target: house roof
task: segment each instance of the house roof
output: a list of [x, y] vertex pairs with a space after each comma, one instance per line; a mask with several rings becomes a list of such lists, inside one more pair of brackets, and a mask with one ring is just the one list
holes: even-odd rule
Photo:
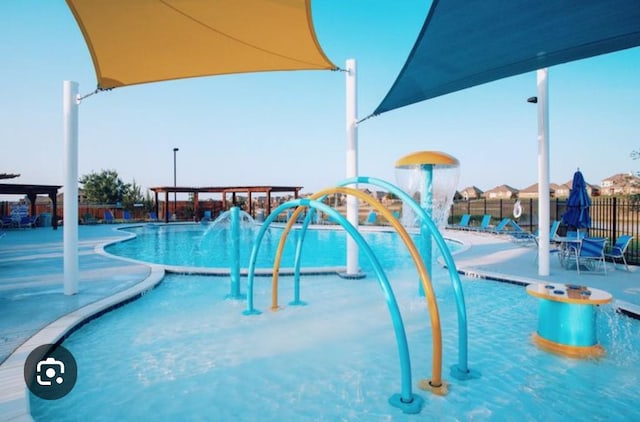
[[[600, 186], [585, 182], [588, 189], [595, 190], [600, 190]], [[573, 181], [572, 179], [565, 183], [565, 185], [570, 189], [572, 189], [572, 185]]]
[[485, 196], [488, 193], [501, 192], [508, 191], [512, 193], [517, 193], [520, 191], [519, 190], [508, 185], [504, 184], [495, 187], [491, 189], [484, 192]]
[[[519, 193], [538, 193], [539, 187], [539, 183], [535, 183], [525, 188], [520, 190]], [[561, 189], [561, 185], [556, 184], [554, 183], [555, 184], [550, 184], [550, 192], [552, 193], [559, 189]]]
[[609, 181], [616, 185], [620, 184], [624, 185], [630, 183], [640, 183], [640, 177], [630, 173], [619, 173], [602, 180], [604, 182], [609, 182]]
[[461, 193], [465, 192], [470, 193], [474, 193], [480, 195], [484, 192], [483, 191], [477, 187], [472, 185], [465, 188], [460, 191]]

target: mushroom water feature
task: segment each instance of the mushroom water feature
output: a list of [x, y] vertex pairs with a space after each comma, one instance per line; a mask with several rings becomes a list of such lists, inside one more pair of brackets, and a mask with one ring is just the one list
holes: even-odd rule
[[[449, 212], [459, 177], [459, 160], [445, 153], [436, 151], [420, 151], [412, 153], [401, 158], [395, 162], [397, 184], [412, 197], [419, 201], [421, 207], [434, 222], [438, 228], [442, 228], [446, 224]], [[421, 243], [421, 252], [430, 278], [432, 273], [432, 251], [433, 235], [430, 229], [418, 219], [411, 208], [403, 204], [403, 210], [402, 221], [405, 226], [412, 227], [420, 223]], [[424, 296], [423, 285], [419, 283], [419, 293]]]

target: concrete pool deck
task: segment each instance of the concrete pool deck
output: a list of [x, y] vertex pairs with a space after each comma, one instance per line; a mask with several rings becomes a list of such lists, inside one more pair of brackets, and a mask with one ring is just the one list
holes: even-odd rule
[[[41, 344], [53, 343], [63, 337], [67, 330], [90, 316], [124, 300], [141, 294], [159, 282], [165, 274], [162, 266], [142, 264], [101, 254], [102, 245], [128, 237], [126, 233], [117, 230], [118, 225], [80, 226], [79, 235], [80, 273], [79, 294], [72, 296], [63, 295], [63, 227], [56, 231], [47, 228], [12, 230], [0, 239], [0, 363], [0, 420], [30, 420], [27, 391], [22, 376], [24, 361], [31, 350]], [[630, 312], [640, 314], [640, 288], [636, 266], [627, 273], [620, 264], [616, 271], [609, 262], [607, 275], [584, 273], [578, 275], [576, 271], [562, 269], [556, 257], [551, 257], [550, 276], [537, 276], [536, 247], [511, 242], [507, 237], [471, 232], [445, 230], [444, 236], [462, 241], [469, 247], [455, 256], [456, 268], [467, 275], [521, 283], [542, 282], [554, 282], [580, 284], [607, 291], [613, 295], [616, 305]]]

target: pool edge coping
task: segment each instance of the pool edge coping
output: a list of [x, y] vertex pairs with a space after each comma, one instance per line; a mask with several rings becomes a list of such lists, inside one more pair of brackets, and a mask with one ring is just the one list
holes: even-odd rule
[[127, 289], [87, 305], [60, 317], [37, 332], [18, 347], [0, 366], [0, 377], [3, 381], [3, 385], [0, 391], [0, 413], [4, 421], [33, 421], [30, 411], [28, 387], [24, 383], [23, 369], [27, 357], [34, 348], [43, 344], [54, 344], [63, 339], [76, 328], [107, 312], [143, 295], [161, 283], [165, 275], [165, 269], [159, 265], [147, 264], [150, 268], [150, 273], [146, 278]]

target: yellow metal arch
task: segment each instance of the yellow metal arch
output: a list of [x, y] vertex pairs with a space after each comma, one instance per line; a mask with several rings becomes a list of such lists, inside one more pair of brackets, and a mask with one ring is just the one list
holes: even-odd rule
[[[433, 344], [432, 379], [421, 383], [421, 387], [431, 390], [434, 394], [443, 395], [447, 394], [447, 384], [441, 379], [442, 357], [442, 337], [439, 313], [431, 281], [421, 256], [407, 231], [401, 223], [394, 217], [392, 213], [373, 197], [353, 188], [345, 187], [334, 187], [317, 192], [309, 198], [315, 199], [337, 193], [354, 196], [366, 202], [382, 215], [387, 220], [400, 236], [407, 248], [416, 266], [424, 291], [431, 322]], [[282, 253], [288, 235], [296, 220], [302, 211], [302, 207], [298, 207], [291, 215], [285, 227], [276, 252], [273, 269], [272, 288], [272, 310], [278, 310], [278, 277]]]

